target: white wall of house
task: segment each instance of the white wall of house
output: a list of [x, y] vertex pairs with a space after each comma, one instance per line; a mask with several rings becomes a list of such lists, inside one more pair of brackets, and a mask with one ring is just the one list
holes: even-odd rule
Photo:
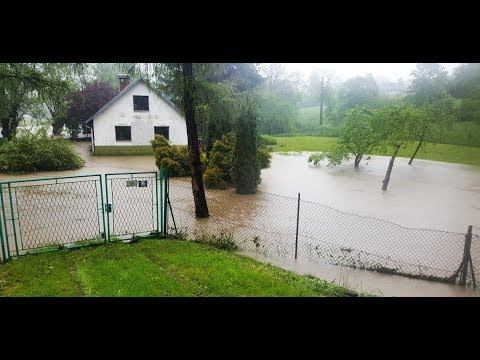
[[[169, 139], [172, 144], [179, 145], [187, 145], [187, 140], [186, 123], [184, 118], [175, 108], [149, 88], [146, 84], [141, 81], [134, 85], [103, 112], [93, 120], [94, 128], [94, 140], [95, 146], [143, 146], [150, 145], [150, 141], [154, 138], [154, 126], [169, 126]], [[149, 96], [149, 111], [134, 111], [133, 98], [134, 95]], [[131, 126], [131, 140], [116, 141], [115, 126]]]

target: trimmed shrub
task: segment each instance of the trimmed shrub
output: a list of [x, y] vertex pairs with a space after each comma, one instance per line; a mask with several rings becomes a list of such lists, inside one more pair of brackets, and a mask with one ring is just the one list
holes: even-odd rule
[[255, 115], [249, 106], [244, 113], [240, 115], [237, 123], [236, 140], [234, 153], [232, 173], [235, 184], [236, 192], [240, 194], [251, 194], [256, 193], [258, 185], [260, 181], [260, 165], [257, 152], [258, 147], [257, 144], [258, 142]]
[[222, 187], [215, 187], [215, 181], [211, 181], [210, 185], [204, 184], [208, 188], [226, 188], [233, 185], [233, 179], [231, 175], [231, 171], [233, 159], [233, 155], [235, 144], [235, 134], [233, 131], [222, 136], [221, 139], [215, 141], [209, 156], [207, 172], [210, 169], [214, 169], [209, 172], [209, 176], [218, 178], [218, 185]]
[[[162, 135], [157, 134], [151, 142], [154, 152], [157, 167], [164, 166], [168, 167], [170, 171], [170, 176], [174, 177], [189, 176], [190, 174], [190, 159], [189, 150], [187, 145], [171, 145], [169, 141]], [[206, 154], [200, 149], [200, 158], [202, 166], [202, 171], [205, 167], [206, 163]]]
[[[235, 148], [236, 136], [235, 132], [229, 132], [214, 142], [212, 149], [209, 156], [207, 169], [204, 175], [204, 184], [207, 188], [220, 189], [225, 189], [234, 186], [234, 181], [232, 175], [233, 156]], [[266, 146], [261, 144], [259, 140], [259, 144], [257, 148], [257, 155], [260, 166], [261, 169], [270, 167], [271, 155]], [[208, 176], [206, 175], [208, 171]]]
[[16, 138], [6, 141], [0, 146], [0, 171], [10, 173], [20, 173], [40, 171], [46, 171], [69, 170], [78, 169], [84, 166], [85, 162], [75, 151], [72, 145], [67, 141], [58, 137], [48, 137], [46, 130], [41, 130], [34, 134], [27, 132], [23, 132]]
[[260, 168], [262, 169], [267, 168], [270, 166], [271, 162], [271, 158], [272, 156], [270, 152], [265, 148], [263, 148], [259, 147], [257, 150], [257, 154], [258, 160], [260, 164]]
[[219, 189], [224, 190], [228, 188], [228, 184], [222, 178], [220, 169], [217, 167], [210, 167], [204, 172], [203, 176], [203, 180], [205, 188], [215, 189]]

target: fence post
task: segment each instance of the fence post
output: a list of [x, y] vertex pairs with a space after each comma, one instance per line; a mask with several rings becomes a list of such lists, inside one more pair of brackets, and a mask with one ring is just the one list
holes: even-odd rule
[[464, 286], [466, 286], [466, 283], [468, 268], [470, 262], [471, 256], [470, 251], [472, 239], [472, 230], [473, 226], [471, 224], [468, 228], [467, 235], [466, 233], [464, 252], [462, 263], [462, 272], [461, 277], [459, 283], [459, 285]]
[[300, 193], [298, 193], [297, 211], [297, 215], [296, 230], [295, 248], [295, 260], [297, 259], [298, 247], [298, 237], [299, 223], [299, 219], [300, 201]]
[[[105, 209], [106, 225], [107, 228], [105, 230], [106, 242], [110, 242], [111, 241], [110, 234], [110, 216], [109, 209]], [[108, 186], [108, 174], [104, 174], [105, 184], [105, 207], [109, 206], [108, 191], [109, 193]], [[113, 194], [112, 192], [112, 196], [113, 198]]]
[[[102, 174], [99, 174], [98, 177], [99, 177], [100, 193], [101, 207], [102, 217], [103, 231], [105, 239], [105, 243], [108, 242], [108, 238], [107, 233], [105, 218], [105, 207], [104, 198], [103, 185], [103, 181]], [[98, 205], [98, 201], [97, 199], [97, 203]]]
[[164, 207], [164, 232], [166, 236], [168, 233], [168, 207], [167, 203], [169, 196], [169, 169], [165, 167], [165, 179], [164, 198], [164, 204], [162, 204]]
[[[6, 261], [7, 257], [5, 251], [4, 243], [3, 230], [2, 220], [2, 216], [0, 213], [0, 243], [2, 252], [2, 256], [0, 260], [2, 261]], [[0, 190], [1, 192], [1, 188]]]
[[163, 209], [164, 211], [163, 202], [163, 168], [161, 165], [159, 168], [160, 189], [159, 193], [160, 209], [160, 225], [161, 233], [164, 237], [164, 220]]
[[11, 217], [14, 235], [14, 242], [16, 251], [16, 255], [18, 258], [19, 254], [17, 238], [17, 235], [15, 223], [15, 220], [13, 204], [11, 190], [11, 185], [12, 184], [8, 183], [8, 188], [10, 207], [11, 213]]
[[159, 195], [158, 190], [159, 192], [158, 179], [158, 174], [159, 173], [155, 172], [155, 191], [156, 197], [155, 201], [156, 205], [156, 232], [158, 237], [160, 227], [159, 220]]

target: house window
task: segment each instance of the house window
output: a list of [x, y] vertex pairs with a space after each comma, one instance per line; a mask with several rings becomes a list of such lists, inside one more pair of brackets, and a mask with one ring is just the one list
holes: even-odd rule
[[116, 141], [126, 141], [131, 140], [131, 126], [115, 126], [115, 129]]
[[149, 111], [149, 97], [147, 96], [135, 96], [134, 94], [133, 99], [134, 107], [134, 111]]
[[157, 135], [163, 135], [168, 141], [169, 139], [169, 127], [167, 126], [155, 126], [154, 129], [154, 134]]

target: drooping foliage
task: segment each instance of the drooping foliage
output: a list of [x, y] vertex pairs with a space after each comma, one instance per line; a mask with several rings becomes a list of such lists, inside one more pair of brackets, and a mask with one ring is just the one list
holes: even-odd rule
[[0, 63], [0, 125], [2, 128], [2, 137], [9, 139], [15, 137], [19, 122], [37, 100], [39, 92], [65, 92], [67, 83], [63, 80], [50, 77], [43, 71], [40, 64], [30, 63]]

